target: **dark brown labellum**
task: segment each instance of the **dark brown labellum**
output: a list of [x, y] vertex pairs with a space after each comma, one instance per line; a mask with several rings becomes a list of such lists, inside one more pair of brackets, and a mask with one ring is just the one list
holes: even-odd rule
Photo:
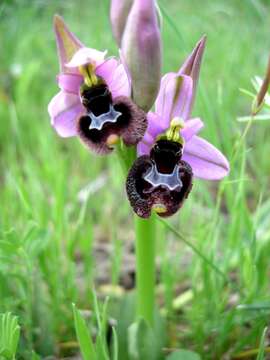
[[127, 145], [135, 145], [141, 140], [147, 127], [146, 114], [130, 99], [124, 96], [120, 96], [114, 99], [113, 98], [106, 84], [100, 82], [100, 84], [90, 87], [83, 88], [81, 93], [82, 103], [86, 110], [86, 114], [80, 117], [77, 122], [77, 127], [79, 136], [84, 143], [90, 148], [96, 152], [102, 154], [110, 152], [113, 149], [106, 143], [110, 135], [116, 135], [123, 138], [124, 143]]
[[192, 169], [185, 161], [181, 160], [182, 152], [182, 146], [178, 143], [166, 140], [158, 140], [150, 152], [150, 156], [146, 155], [139, 157], [134, 163], [129, 172], [126, 185], [127, 194], [132, 207], [137, 215], [144, 218], [148, 218], [151, 214], [151, 210], [155, 209], [159, 216], [165, 217], [173, 215], [182, 206], [183, 202], [187, 197], [192, 187]]

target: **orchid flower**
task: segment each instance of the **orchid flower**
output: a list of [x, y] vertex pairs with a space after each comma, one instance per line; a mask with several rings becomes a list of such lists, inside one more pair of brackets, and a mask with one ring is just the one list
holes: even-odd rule
[[146, 133], [137, 148], [139, 156], [132, 166], [128, 175], [126, 187], [130, 203], [137, 215], [146, 218], [150, 216], [152, 209], [160, 216], [169, 216], [175, 213], [181, 206], [191, 190], [193, 176], [209, 180], [220, 180], [229, 173], [229, 163], [222, 153], [207, 141], [197, 136], [198, 132], [203, 128], [202, 119], [190, 117], [195, 95], [201, 60], [207, 38], [203, 37], [177, 73], [168, 73], [162, 78], [160, 90], [155, 103], [155, 111], [147, 114], [148, 125]]
[[65, 137], [78, 136], [82, 142], [95, 152], [103, 154], [111, 151], [113, 146], [121, 136], [125, 145], [136, 145], [142, 138], [147, 126], [145, 113], [129, 98], [131, 90], [129, 78], [122, 63], [114, 57], [106, 58], [106, 51], [100, 51], [85, 47], [69, 30], [61, 17], [55, 15], [54, 24], [60, 67], [60, 73], [57, 78], [60, 91], [51, 101], [48, 107], [52, 125], [60, 136]]

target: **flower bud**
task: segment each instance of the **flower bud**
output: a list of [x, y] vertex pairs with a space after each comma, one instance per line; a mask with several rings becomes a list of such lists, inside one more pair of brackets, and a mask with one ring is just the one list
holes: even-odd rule
[[132, 5], [133, 1], [134, 0], [111, 0], [110, 16], [113, 34], [119, 47], [121, 46], [121, 41], [122, 37], [125, 27], [128, 15]]
[[161, 73], [161, 47], [160, 32], [158, 22], [156, 9], [154, 0], [134, 0], [126, 25], [122, 41], [122, 48], [123, 56], [128, 67], [132, 81], [133, 99], [143, 110], [148, 111], [152, 106], [159, 90]]

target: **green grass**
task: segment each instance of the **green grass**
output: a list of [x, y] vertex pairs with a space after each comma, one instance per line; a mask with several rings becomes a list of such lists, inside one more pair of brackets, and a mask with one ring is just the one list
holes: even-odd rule
[[[18, 351], [18, 359], [30, 359], [32, 350], [42, 358], [54, 354], [57, 358], [78, 353], [73, 316], [72, 303], [85, 310], [93, 309], [92, 286], [94, 282], [98, 294], [100, 284], [96, 281], [98, 264], [93, 249], [100, 242], [111, 242], [113, 252], [107, 259], [106, 275], [110, 283], [117, 284], [124, 261], [124, 243], [135, 240], [132, 230], [132, 215], [125, 197], [123, 176], [115, 155], [98, 158], [86, 151], [76, 139], [60, 139], [50, 126], [47, 107], [50, 98], [58, 91], [55, 79], [58, 70], [51, 16], [56, 12], [63, 15], [66, 21], [82, 41], [93, 48], [107, 49], [116, 55], [117, 51], [110, 32], [108, 14], [108, 1], [83, 0], [62, 2], [14, 0], [0, 3], [0, 207], [0, 313], [10, 312], [18, 317], [21, 333]], [[174, 227], [221, 271], [222, 275], [169, 229], [160, 225], [158, 243], [160, 270], [160, 282], [157, 289], [161, 306], [168, 316], [169, 348], [186, 348], [199, 352], [203, 359], [225, 359], [245, 350], [260, 349], [259, 357], [264, 358], [261, 343], [269, 318], [270, 306], [269, 283], [270, 223], [269, 177], [270, 171], [270, 122], [259, 122], [252, 126], [245, 138], [240, 141], [246, 124], [237, 122], [236, 117], [249, 114], [251, 101], [239, 91], [239, 87], [251, 89], [250, 78], [256, 74], [263, 76], [269, 53], [269, 22], [270, 6], [267, 1], [252, 0], [159, 1], [165, 12], [163, 26], [164, 54], [164, 71], [175, 71], [203, 33], [209, 37], [203, 65], [194, 115], [200, 115], [206, 123], [202, 135], [222, 150], [231, 161], [231, 174], [223, 182], [216, 184], [195, 180], [192, 194], [182, 210], [169, 221]], [[101, 182], [102, 187], [80, 201], [78, 194], [89, 183], [93, 186]], [[175, 308], [175, 298], [191, 290], [190, 296]]]

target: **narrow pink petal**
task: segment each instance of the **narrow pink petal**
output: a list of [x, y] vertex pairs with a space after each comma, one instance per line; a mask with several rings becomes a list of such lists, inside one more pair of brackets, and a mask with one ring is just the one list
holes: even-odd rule
[[129, 80], [130, 86], [131, 88], [132, 82], [131, 75], [127, 64], [122, 51], [123, 50], [119, 49], [119, 55], [120, 61], [123, 65], [126, 73]]
[[95, 49], [83, 47], [77, 50], [71, 59], [66, 65], [67, 68], [76, 68], [90, 63], [96, 66], [100, 65], [104, 60], [107, 51], [102, 52]]
[[205, 140], [197, 136], [193, 136], [190, 141], [186, 142], [184, 149], [183, 160], [190, 164], [192, 168], [195, 177], [196, 177], [208, 180], [220, 180], [228, 174], [230, 169], [228, 161], [222, 153], [216, 148], [211, 144]]
[[166, 96], [166, 92], [165, 90], [169, 81], [176, 76], [176, 73], [171, 72], [164, 75], [161, 80], [159, 92], [157, 98], [155, 102], [155, 112], [161, 115], [165, 106], [166, 100], [165, 94]]
[[178, 76], [174, 81], [174, 90], [172, 93], [174, 94], [174, 98], [172, 100], [172, 105], [171, 109], [170, 116], [171, 119], [175, 117], [181, 117], [185, 122], [189, 117], [191, 108], [192, 92], [192, 88], [193, 84], [191, 77], [187, 76]]
[[147, 115], [147, 122], [148, 124], [146, 132], [147, 133], [151, 135], [153, 139], [153, 143], [156, 140], [157, 136], [163, 133], [167, 130], [167, 128], [164, 124], [163, 120], [158, 114], [151, 112], [150, 111]]
[[161, 134], [166, 130], [162, 125], [163, 125], [162, 120], [158, 115], [150, 111], [147, 115], [147, 120], [148, 124], [147, 129], [141, 142], [138, 144], [137, 149], [138, 155], [149, 154], [151, 148], [156, 141], [157, 140], [157, 136]]
[[114, 58], [110, 58], [104, 62], [96, 68], [96, 74], [100, 76], [104, 79], [108, 86], [112, 94], [113, 98], [120, 96], [130, 96], [131, 92], [131, 87], [127, 72], [125, 70], [124, 65], [120, 63]]
[[204, 125], [201, 119], [199, 118], [194, 118], [189, 120], [188, 119], [185, 123], [185, 125], [184, 129], [181, 130], [181, 134], [184, 138], [186, 142], [188, 141], [201, 130], [204, 126]]
[[144, 143], [150, 146], [152, 146], [155, 142], [155, 138], [149, 133], [147, 131], [144, 135], [143, 140]]
[[125, 96], [129, 97], [131, 94], [131, 85], [123, 64], [120, 64], [116, 69], [113, 75], [111, 82], [109, 83], [108, 84], [113, 97], [114, 98], [118, 96]]
[[192, 76], [195, 81], [198, 76], [199, 70], [203, 54], [205, 47], [206, 40], [206, 36], [203, 36], [198, 42], [193, 50], [179, 70], [178, 74], [179, 73], [187, 75]]
[[192, 52], [185, 61], [184, 63], [179, 70], [178, 73], [179, 74], [187, 75], [191, 77], [193, 81], [193, 91], [192, 104], [193, 104], [196, 92], [200, 69], [202, 58], [204, 52], [206, 40], [206, 36], [203, 36], [200, 40], [196, 45]]
[[67, 92], [68, 92], [79, 95], [80, 86], [81, 85], [83, 81], [83, 77], [81, 75], [71, 74], [61, 74], [57, 76], [59, 88]]
[[192, 79], [188, 76], [169, 73], [162, 80], [161, 88], [158, 97], [156, 101], [156, 111], [162, 118], [164, 126], [168, 128], [171, 120], [175, 117], [181, 117], [185, 121], [187, 120], [190, 114], [191, 109], [192, 91]]
[[76, 121], [79, 115], [84, 111], [78, 96], [73, 94], [64, 92], [65, 91], [60, 91], [50, 102], [48, 106], [48, 111], [51, 118], [51, 123], [61, 137], [69, 137], [77, 135], [76, 126]]
[[108, 85], [112, 82], [114, 72], [115, 72], [118, 65], [118, 62], [116, 58], [112, 57], [107, 59], [104, 62], [98, 66], [95, 71], [97, 75], [103, 78]]
[[79, 48], [83, 47], [83, 44], [79, 40], [68, 28], [63, 19], [60, 16], [56, 15], [54, 17], [54, 29], [55, 33], [58, 52], [60, 67], [60, 72], [75, 72], [68, 70], [65, 66], [65, 64], [68, 63], [74, 54]]

